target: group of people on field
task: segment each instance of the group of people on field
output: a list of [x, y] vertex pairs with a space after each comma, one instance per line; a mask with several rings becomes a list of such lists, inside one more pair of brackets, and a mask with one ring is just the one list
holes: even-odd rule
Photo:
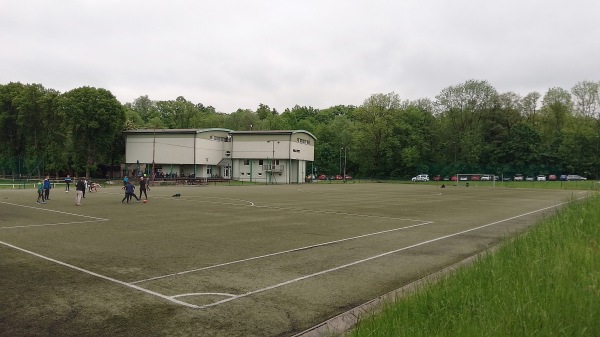
[[[147, 181], [144, 177], [140, 177], [140, 194], [139, 199], [135, 194], [135, 187], [132, 181], [129, 181], [128, 177], [125, 177], [123, 189], [125, 190], [125, 196], [122, 201], [123, 202], [126, 200], [128, 204], [132, 197], [136, 199], [139, 202], [143, 194], [146, 200], [148, 199], [147, 192], [149, 188]], [[100, 185], [95, 182], [90, 182], [84, 177], [80, 177], [75, 184], [76, 195], [75, 196], [75, 205], [80, 207], [83, 197], [84, 199], [86, 190], [90, 192], [95, 191], [97, 192]], [[37, 201], [38, 204], [45, 204], [50, 198], [50, 190], [53, 186], [48, 175], [46, 177], [38, 182], [37, 187], [38, 196]], [[64, 179], [65, 185], [65, 193], [70, 192], [70, 186], [73, 182], [73, 179], [69, 175]]]
[[49, 200], [51, 185], [49, 178], [49, 176], [46, 176], [45, 179], [39, 181], [37, 185], [37, 190], [38, 194], [37, 203], [40, 204], [44, 204]]
[[128, 204], [133, 197], [140, 203], [143, 194], [146, 200], [148, 199], [147, 192], [149, 188], [147, 181], [143, 176], [140, 177], [139, 184], [140, 189], [138, 198], [135, 194], [135, 186], [131, 180], [126, 176], [125, 176], [123, 180], [123, 185], [122, 189], [125, 191], [125, 195], [121, 202], [123, 203], [126, 201]]

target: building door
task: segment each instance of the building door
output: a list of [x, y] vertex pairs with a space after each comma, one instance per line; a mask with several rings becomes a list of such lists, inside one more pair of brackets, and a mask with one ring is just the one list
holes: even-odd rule
[[223, 178], [229, 179], [230, 177], [230, 168], [229, 166], [225, 166], [223, 169]]

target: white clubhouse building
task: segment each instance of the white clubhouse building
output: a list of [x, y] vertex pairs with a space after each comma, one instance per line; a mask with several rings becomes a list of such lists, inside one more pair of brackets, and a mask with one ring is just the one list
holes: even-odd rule
[[152, 165], [157, 178], [179, 178], [183, 177], [206, 178], [219, 178], [243, 181], [262, 182], [278, 184], [303, 183], [307, 175], [311, 174], [314, 155], [315, 135], [303, 130], [259, 131], [236, 131], [218, 128], [209, 129], [141, 129], [124, 131], [126, 138], [125, 171], [130, 175], [142, 172], [152, 172]]

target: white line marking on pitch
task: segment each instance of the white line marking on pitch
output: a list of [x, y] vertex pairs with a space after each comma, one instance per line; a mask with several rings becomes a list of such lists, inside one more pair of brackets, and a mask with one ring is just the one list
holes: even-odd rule
[[156, 296], [181, 305], [192, 308], [199, 308], [198, 306], [194, 305], [181, 301], [175, 299], [174, 297], [165, 295], [125, 282], [100, 274], [63, 262], [28, 250], [24, 249], [2, 241], [0, 241], [0, 245], [1, 244], [46, 260], [90, 275], [110, 281], [127, 287], [132, 288], [145, 293]]
[[241, 199], [227, 198], [213, 197], [209, 197], [201, 196], [201, 198], [230, 200], [243, 202], [247, 204], [243, 204], [228, 202], [224, 202], [205, 200], [199, 200], [184, 198], [176, 198], [164, 196], [152, 196], [156, 199], [173, 200], [191, 202], [197, 202], [208, 203], [228, 205], [245, 207], [248, 206], [255, 206], [253, 202], [247, 200]]
[[322, 210], [318, 210], [297, 208], [286, 207], [270, 206], [263, 206], [257, 205], [253, 202], [248, 200], [238, 199], [221, 198], [213, 197], [218, 199], [233, 200], [244, 202], [245, 204], [232, 203], [190, 199], [185, 198], [179, 199], [174, 199], [170, 197], [165, 197], [159, 196], [154, 198], [159, 199], [170, 200], [168, 199], [179, 200], [189, 202], [195, 202], [210, 203], [228, 205], [238, 206], [245, 207], [253, 207], [271, 209], [280, 210], [284, 210], [300, 212], [307, 212], [325, 214], [344, 215], [348, 216], [365, 217], [396, 220], [409, 221], [421, 222], [425, 220], [402, 218], [397, 218], [384, 216], [364, 214], [359, 214], [340, 212]]
[[342, 212], [319, 210], [305, 209], [284, 207], [274, 206], [258, 206], [258, 205], [254, 207], [261, 208], [266, 208], [270, 209], [283, 210], [303, 212], [319, 213], [324, 214], [344, 215], [348, 216], [365, 217], [372, 218], [385, 219], [405, 221], [409, 221], [420, 222], [425, 220], [412, 219], [404, 218], [396, 218], [392, 217], [375, 215], [363, 214], [358, 214]]
[[70, 215], [89, 218], [98, 220], [99, 221], [104, 221], [109, 219], [90, 216], [78, 214], [67, 212], [49, 209], [18, 204], [0, 201], [0, 203], [6, 204], [9, 205], [21, 207], [28, 208], [50, 212], [54, 212], [56, 213]]
[[57, 213], [66, 215], [82, 217], [92, 219], [94, 220], [82, 221], [67, 222], [59, 223], [39, 224], [27, 225], [22, 225], [6, 227], [0, 227], [0, 229], [7, 229], [26, 228], [33, 227], [56, 226], [61, 225], [76, 224], [97, 222], [104, 221], [108, 221], [109, 219], [102, 218], [84, 215], [67, 212], [49, 209], [18, 204], [0, 201], [0, 203], [9, 205], [14, 206], [34, 209], [44, 211]]
[[[54, 259], [10, 244], [0, 240], [0, 244], [69, 268], [134, 289], [166, 300], [180, 305], [195, 309], [202, 309], [214, 306], [234, 300], [294, 283], [303, 280], [335, 271], [398, 252], [459, 235], [528, 215], [566, 204], [565, 202], [526, 213], [466, 230], [429, 240], [409, 246], [377, 255], [333, 268], [311, 274], [263, 288], [230, 297], [226, 299], [206, 305], [199, 306], [177, 300], [176, 297], [181, 297], [187, 294], [181, 294], [172, 296], [168, 296], [122, 281], [100, 274]], [[58, 211], [43, 209], [43, 210], [92, 218], [101, 219], [93, 217]], [[1, 203], [12, 205], [38, 209], [34, 207], [2, 202]]]
[[200, 296], [213, 295], [229, 297], [234, 297], [237, 295], [226, 293], [220, 293], [208, 292], [206, 293], [190, 293], [175, 295], [169, 297], [173, 298], [184, 297], [193, 296], [197, 296], [202, 295]]
[[314, 248], [362, 238], [370, 236], [382, 234], [395, 231], [417, 227], [433, 223], [434, 222], [423, 222], [423, 223], [402, 227], [362, 235], [316, 244], [284, 251], [267, 254], [234, 261], [227, 262], [210, 266], [164, 275], [136, 281], [129, 283], [134, 284], [176, 276], [225, 266], [270, 257]]
[[428, 240], [415, 244], [373, 256], [336, 267], [311, 274], [300, 277], [260, 289], [255, 290], [232, 297], [221, 300], [210, 304], [198, 306], [198, 309], [203, 309], [221, 304], [241, 298], [287, 285], [300, 281], [339, 270], [382, 257], [420, 246], [470, 232], [511, 220], [560, 206], [567, 202], [543, 208], [505, 219], [483, 225], [451, 234]]
[[0, 227], [0, 229], [12, 229], [19, 228], [40, 227], [50, 226], [67, 225], [74, 224], [93, 223], [103, 221], [107, 221], [110, 219], [102, 219], [98, 220], [90, 220], [86, 221], [70, 222], [58, 223], [44, 224], [24, 225], [5, 227]]

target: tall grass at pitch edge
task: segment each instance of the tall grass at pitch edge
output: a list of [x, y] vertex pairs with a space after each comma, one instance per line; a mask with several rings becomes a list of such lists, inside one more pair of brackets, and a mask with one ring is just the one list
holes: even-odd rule
[[464, 336], [600, 336], [600, 196], [594, 196], [584, 201], [571, 203], [557, 214], [542, 221], [525, 234], [519, 236], [493, 253], [487, 254], [474, 264], [463, 268], [446, 278], [394, 303], [388, 303], [380, 313], [362, 320], [348, 335], [353, 337], [366, 336], [412, 336]]

